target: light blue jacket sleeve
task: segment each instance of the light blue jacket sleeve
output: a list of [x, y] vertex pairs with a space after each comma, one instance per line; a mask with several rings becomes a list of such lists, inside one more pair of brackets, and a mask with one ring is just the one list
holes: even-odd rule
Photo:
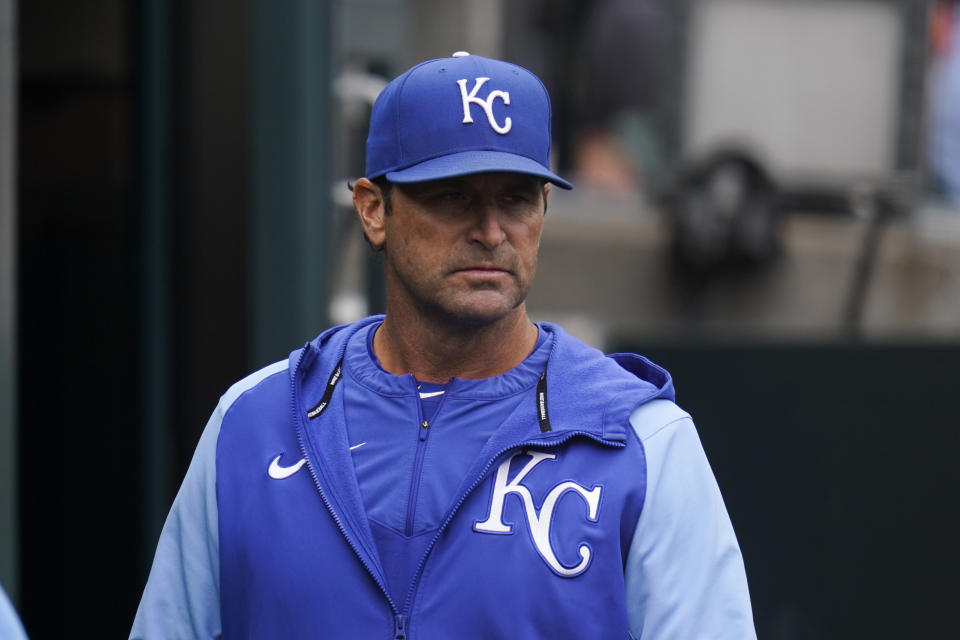
[[690, 416], [668, 400], [655, 400], [638, 408], [631, 417], [631, 424], [644, 446], [647, 464], [647, 483], [645, 503], [633, 537], [626, 568], [626, 592], [631, 638], [638, 640], [756, 639], [743, 559], [725, 505]]
[[27, 640], [27, 637], [19, 618], [12, 604], [9, 600], [4, 590], [0, 586], [0, 637], [4, 640]]
[[221, 637], [218, 505], [216, 491], [216, 448], [224, 415], [237, 399], [267, 377], [287, 370], [289, 361], [283, 360], [263, 368], [233, 385], [221, 398], [219, 404], [206, 425], [180, 489], [163, 527], [151, 571], [134, 621], [130, 640], [156, 640], [174, 638], [208, 639]]
[[208, 639], [221, 637], [219, 592], [219, 555], [218, 510], [216, 496], [216, 446], [224, 411], [222, 400], [205, 427], [184, 479], [163, 527], [148, 580], [135, 619], [130, 636], [131, 640], [156, 640], [170, 638]]

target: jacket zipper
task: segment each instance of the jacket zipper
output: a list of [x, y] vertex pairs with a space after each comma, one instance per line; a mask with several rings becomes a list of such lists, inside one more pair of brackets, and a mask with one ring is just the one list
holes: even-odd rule
[[394, 636], [395, 640], [406, 640], [406, 624], [407, 616], [399, 614], [395, 615], [395, 627]]
[[414, 524], [414, 520], [422, 472], [422, 468], [430, 426], [429, 421], [422, 419], [418, 431], [418, 440], [414, 463], [413, 473], [408, 501], [406, 519], [406, 530], [405, 532], [407, 536], [413, 535]]
[[[423, 403], [419, 395], [419, 388], [415, 389], [418, 417], [419, 421], [417, 449], [416, 449], [407, 508], [405, 528], [405, 534], [410, 537], [414, 532], [415, 517], [422, 475], [422, 468], [431, 427], [430, 423], [423, 414]], [[445, 393], [439, 405], [433, 413], [434, 418], [442, 409], [446, 397]]]
[[300, 368], [309, 345], [304, 346], [299, 358], [291, 380], [292, 392], [291, 396], [298, 443], [303, 457], [307, 462], [306, 466], [317, 490], [324, 504], [344, 538], [348, 543], [366, 571], [371, 575], [385, 597], [395, 617], [395, 626], [398, 632], [397, 638], [405, 638], [405, 617], [400, 614], [386, 587], [377, 573], [364, 558], [356, 544], [348, 533], [339, 516], [325, 494], [306, 449], [302, 434], [303, 427], [299, 410], [299, 391], [298, 384]]

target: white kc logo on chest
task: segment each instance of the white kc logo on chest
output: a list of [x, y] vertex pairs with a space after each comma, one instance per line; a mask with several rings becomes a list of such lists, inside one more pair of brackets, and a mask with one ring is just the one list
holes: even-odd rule
[[[548, 493], [538, 513], [529, 489], [520, 482], [542, 461], [555, 459], [556, 455], [543, 452], [530, 451], [516, 453], [499, 465], [495, 479], [489, 514], [486, 520], [474, 524], [475, 531], [486, 533], [503, 534], [512, 533], [512, 527], [502, 521], [505, 498], [510, 494], [516, 494], [522, 501], [534, 543], [540, 555], [553, 571], [564, 577], [574, 577], [583, 573], [588, 567], [592, 552], [588, 545], [582, 543], [578, 549], [581, 560], [576, 566], [568, 567], [560, 563], [550, 543], [550, 528], [554, 510], [558, 502], [565, 493], [574, 492], [581, 496], [586, 503], [588, 520], [595, 523], [598, 519], [598, 511], [602, 487], [597, 486], [589, 490], [572, 481], [563, 482], [553, 487]], [[508, 477], [511, 461], [522, 453], [532, 458], [509, 482]]]

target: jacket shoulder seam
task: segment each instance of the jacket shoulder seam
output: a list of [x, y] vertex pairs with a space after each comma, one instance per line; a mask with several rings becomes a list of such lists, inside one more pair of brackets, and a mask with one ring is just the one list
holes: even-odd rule
[[255, 389], [266, 380], [276, 375], [284, 372], [288, 370], [289, 366], [288, 360], [282, 360], [266, 366], [233, 384], [221, 397], [219, 402], [220, 408], [224, 415], [233, 407], [237, 400], [248, 392]]
[[[649, 404], [643, 405], [634, 410], [629, 421], [631, 429], [638, 441], [642, 444], [650, 440], [671, 426], [679, 422], [686, 420], [692, 420], [691, 416], [677, 406], [671, 401], [663, 400], [673, 405], [672, 409], [666, 417], [665, 415], [666, 420], [651, 432], [641, 435], [640, 430], [640, 426], [634, 423], [633, 419], [633, 414], [646, 408], [650, 408]], [[652, 403], [663, 399], [655, 399], [650, 401]]]

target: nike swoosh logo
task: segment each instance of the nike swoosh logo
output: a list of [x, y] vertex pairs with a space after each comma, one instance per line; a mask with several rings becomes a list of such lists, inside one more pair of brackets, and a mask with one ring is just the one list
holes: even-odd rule
[[291, 476], [301, 469], [302, 466], [306, 463], [306, 459], [302, 459], [293, 465], [291, 466], [281, 466], [279, 463], [281, 456], [278, 455], [271, 463], [268, 469], [268, 474], [271, 478], [280, 480]]
[[[271, 478], [280, 480], [291, 476], [301, 469], [306, 462], [306, 459], [302, 459], [293, 465], [289, 466], [280, 466], [279, 461], [282, 455], [278, 455], [271, 463], [268, 469], [268, 474]], [[368, 443], [364, 442], [348, 447], [352, 452]]]
[[442, 391], [430, 392], [420, 392], [418, 396], [422, 399], [438, 396], [443, 394], [446, 392], [441, 390]]

